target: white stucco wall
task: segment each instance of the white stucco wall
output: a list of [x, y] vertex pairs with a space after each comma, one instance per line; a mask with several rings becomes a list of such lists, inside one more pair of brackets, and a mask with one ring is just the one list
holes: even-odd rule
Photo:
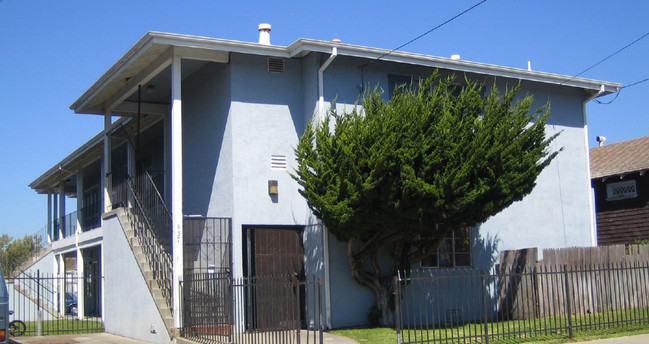
[[[104, 262], [105, 299], [104, 303], [105, 325], [106, 332], [111, 333], [152, 343], [170, 343], [169, 336], [135, 258], [119, 221], [115, 215], [104, 220], [104, 244], [105, 249], [103, 255]], [[155, 328], [156, 333], [152, 333], [151, 328]]]

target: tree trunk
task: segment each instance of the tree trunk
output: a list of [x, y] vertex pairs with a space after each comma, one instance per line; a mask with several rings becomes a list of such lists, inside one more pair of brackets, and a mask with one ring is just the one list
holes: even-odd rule
[[[394, 304], [392, 299], [393, 295], [392, 291], [393, 289], [391, 276], [382, 276], [380, 269], [376, 260], [376, 251], [358, 253], [354, 251], [355, 238], [348, 241], [348, 256], [353, 277], [362, 285], [367, 287], [372, 290], [375, 296], [375, 305], [380, 314], [379, 325], [386, 327], [390, 327], [394, 326]], [[366, 269], [366, 265], [369, 265], [371, 272]]]
[[385, 282], [381, 284], [382, 288], [380, 288], [378, 292], [375, 296], [378, 310], [381, 312], [380, 326], [384, 327], [394, 327], [395, 323], [395, 316], [394, 303], [392, 299], [394, 297], [392, 292], [391, 279], [385, 278]]

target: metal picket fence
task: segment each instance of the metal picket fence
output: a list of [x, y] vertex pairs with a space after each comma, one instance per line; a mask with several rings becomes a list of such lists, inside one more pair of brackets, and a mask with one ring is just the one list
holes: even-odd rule
[[629, 328], [646, 327], [649, 322], [649, 265], [645, 263], [630, 264], [610, 264], [603, 266], [536, 266], [518, 271], [501, 271], [491, 274], [475, 269], [463, 269], [416, 271], [395, 278], [395, 294], [398, 343], [408, 344], [425, 343], [492, 343], [533, 338], [572, 338], [576, 331], [608, 331], [612, 328]]
[[292, 276], [232, 278], [228, 273], [204, 273], [185, 274], [184, 287], [185, 293], [183, 301], [183, 323], [182, 336], [201, 343], [221, 343], [252, 344], [263, 343], [298, 344], [323, 343], [322, 281], [314, 278], [306, 281], [301, 281]]
[[[71, 276], [58, 277], [53, 275], [37, 272], [24, 272], [11, 279], [7, 280], [7, 285], [9, 296], [9, 308], [14, 312], [10, 320], [22, 320], [26, 325], [25, 335], [47, 335], [104, 332], [100, 303], [87, 298], [84, 312], [79, 312], [78, 302], [78, 280], [83, 277]], [[91, 277], [96, 280], [104, 277]], [[99, 279], [96, 283], [102, 283]], [[85, 313], [82, 317], [81, 313]]]

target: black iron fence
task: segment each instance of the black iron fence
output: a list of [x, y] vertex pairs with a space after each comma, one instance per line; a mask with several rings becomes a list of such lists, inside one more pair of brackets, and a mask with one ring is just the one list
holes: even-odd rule
[[[101, 314], [95, 311], [94, 314], [86, 314], [85, 310], [79, 308], [79, 290], [80, 283], [92, 283], [88, 279], [70, 275], [61, 277], [37, 272], [23, 272], [16, 277], [6, 281], [9, 295], [9, 306], [14, 312], [10, 320], [22, 320], [26, 325], [25, 335], [46, 335], [103, 332], [103, 323]], [[99, 284], [102, 277], [91, 277]], [[97, 295], [83, 295], [89, 299]]]
[[256, 277], [233, 279], [226, 273], [201, 273], [185, 274], [183, 308], [183, 337], [202, 343], [228, 343], [247, 344], [266, 343], [297, 344], [322, 343], [323, 320], [322, 303], [322, 280], [300, 281], [293, 276]]
[[613, 264], [605, 266], [537, 266], [520, 271], [503, 271], [489, 275], [477, 269], [437, 270], [417, 271], [395, 278], [398, 343], [485, 343], [534, 338], [572, 338], [576, 331], [598, 332], [620, 327], [646, 327], [649, 322], [649, 265], [637, 263], [632, 265]]

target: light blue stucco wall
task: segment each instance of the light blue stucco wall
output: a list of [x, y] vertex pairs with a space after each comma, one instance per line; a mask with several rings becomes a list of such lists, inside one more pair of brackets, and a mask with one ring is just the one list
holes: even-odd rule
[[[532, 94], [535, 98], [534, 109], [550, 103], [551, 111], [546, 130], [547, 135], [561, 133], [550, 148], [556, 150], [563, 149], [555, 160], [542, 172], [532, 193], [479, 226], [475, 232], [472, 253], [474, 266], [489, 269], [496, 263], [500, 251], [530, 247], [549, 248], [591, 245], [590, 211], [589, 206], [588, 151], [585, 139], [586, 133], [582, 103], [585, 95], [582, 91], [574, 88], [544, 85], [528, 82], [522, 82], [520, 95]], [[420, 67], [375, 62], [362, 68], [359, 60], [345, 57], [336, 59], [325, 73], [325, 101], [336, 100], [338, 111], [350, 111], [360, 96], [360, 85], [383, 88], [388, 96], [388, 75], [408, 75], [428, 76], [433, 70]], [[374, 301], [373, 294], [367, 289], [359, 286], [350, 275], [349, 264], [346, 257], [346, 246], [331, 236], [329, 243], [329, 261], [331, 272], [330, 281], [332, 286], [331, 305], [332, 327], [358, 326], [367, 323], [367, 313]], [[500, 89], [517, 84], [517, 80], [495, 79], [496, 83]], [[495, 82], [493, 77], [468, 75], [490, 86]]]
[[[300, 60], [285, 59], [285, 73], [272, 73], [267, 71], [267, 57], [231, 54], [231, 91], [232, 99], [229, 116], [232, 130], [233, 169], [234, 173], [233, 184], [233, 259], [235, 276], [241, 276], [243, 272], [242, 241], [242, 230], [244, 226], [265, 225], [307, 225], [310, 214], [303, 199], [299, 194], [297, 183], [288, 175], [295, 167], [293, 151], [305, 126], [304, 101], [302, 91], [302, 78], [303, 68]], [[287, 168], [283, 170], [273, 170], [270, 166], [271, 155], [282, 155], [287, 157]], [[271, 196], [268, 192], [268, 180], [278, 180], [278, 196]]]
[[228, 121], [228, 117], [230, 97], [230, 68], [228, 64], [209, 63], [185, 79], [182, 85], [183, 109], [183, 203], [184, 214], [220, 217], [232, 217], [233, 213], [232, 192], [232, 155], [231, 130]]
[[[104, 265], [104, 312], [105, 320], [104, 325], [107, 332], [152, 343], [170, 343], [170, 338], [135, 258], [119, 221], [115, 215], [104, 220], [104, 244], [106, 248], [103, 253]], [[156, 333], [152, 333], [151, 328], [155, 329]]]
[[[303, 130], [317, 108], [317, 69], [329, 55], [313, 53], [301, 59], [285, 59], [285, 73], [271, 73], [267, 71], [267, 57], [231, 53], [229, 64], [210, 63], [183, 81], [184, 205], [184, 213], [233, 218], [233, 274], [238, 277], [243, 275], [242, 230], [245, 226], [268, 225], [305, 225], [305, 253], [307, 274], [324, 275], [323, 235], [289, 173], [295, 166], [293, 151]], [[554, 149], [564, 148], [555, 161], [543, 171], [532, 194], [479, 226], [473, 247], [474, 266], [490, 268], [501, 250], [535, 247], [589, 246], [591, 240], [587, 154], [581, 91], [567, 87], [552, 86], [523, 82], [521, 94], [535, 94], [535, 108], [551, 101], [552, 111], [548, 123], [548, 135], [562, 132], [553, 145]], [[326, 103], [336, 100], [339, 111], [350, 111], [362, 95], [363, 87], [379, 86], [387, 92], [389, 75], [429, 75], [433, 69], [378, 61], [362, 67], [366, 61], [342, 56], [335, 59], [324, 74], [325, 98]], [[354, 281], [350, 273], [345, 244], [330, 236], [328, 240], [331, 326], [338, 327], [361, 325], [367, 323], [367, 313], [374, 301], [372, 293]], [[286, 155], [288, 164], [287, 170], [270, 169], [270, 155]], [[268, 195], [268, 180], [278, 180], [279, 193], [277, 197]], [[495, 80], [500, 87], [516, 84], [516, 80]], [[471, 75], [490, 86], [494, 78]]]

